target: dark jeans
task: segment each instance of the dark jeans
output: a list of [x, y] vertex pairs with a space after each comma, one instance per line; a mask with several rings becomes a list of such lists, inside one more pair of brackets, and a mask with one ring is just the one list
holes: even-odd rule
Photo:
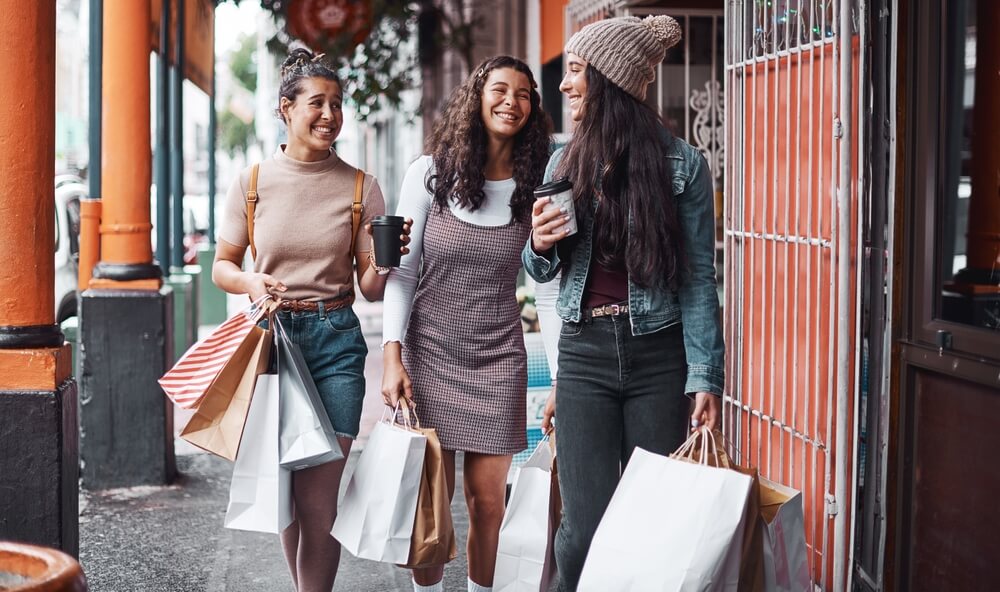
[[563, 591], [571, 592], [575, 590], [593, 536], [619, 481], [624, 467], [636, 446], [661, 454], [669, 454], [679, 447], [686, 437], [690, 399], [683, 394], [687, 374], [682, 331], [679, 324], [652, 334], [632, 336], [627, 315], [563, 323], [559, 344], [559, 362], [557, 392], [556, 437], [560, 491], [563, 505], [562, 521], [556, 537], [555, 554]]

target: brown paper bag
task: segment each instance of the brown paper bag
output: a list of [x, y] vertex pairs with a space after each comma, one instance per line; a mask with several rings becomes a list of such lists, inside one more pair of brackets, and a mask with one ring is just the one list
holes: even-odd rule
[[232, 461], [236, 458], [257, 376], [266, 370], [268, 364], [272, 339], [271, 332], [255, 326], [207, 391], [196, 412], [181, 432], [181, 437], [195, 446]]
[[442, 449], [434, 428], [411, 428], [424, 435], [427, 439], [423, 470], [417, 505], [408, 563], [403, 567], [416, 568], [443, 565], [457, 557], [457, 548], [445, 473]]

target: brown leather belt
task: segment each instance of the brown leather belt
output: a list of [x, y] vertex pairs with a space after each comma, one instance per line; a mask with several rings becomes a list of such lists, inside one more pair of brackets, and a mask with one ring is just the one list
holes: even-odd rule
[[588, 316], [592, 318], [607, 316], [611, 316], [628, 315], [629, 311], [629, 306], [626, 304], [609, 304], [602, 306], [593, 308], [589, 310]]
[[278, 304], [278, 310], [294, 312], [318, 312], [320, 302], [322, 302], [324, 311], [329, 311], [344, 308], [352, 305], [354, 301], [354, 295], [352, 291], [340, 297], [325, 301], [297, 300], [281, 300]]

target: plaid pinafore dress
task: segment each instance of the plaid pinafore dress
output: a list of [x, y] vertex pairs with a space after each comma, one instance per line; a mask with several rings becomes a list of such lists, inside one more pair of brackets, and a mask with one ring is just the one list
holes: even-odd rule
[[443, 448], [487, 454], [514, 454], [526, 448], [526, 412], [527, 362], [516, 294], [516, 281], [521, 265], [521, 252], [529, 236], [530, 224], [513, 219], [503, 226], [483, 226], [460, 220], [448, 209], [432, 207], [424, 229], [422, 268], [403, 345], [403, 361], [413, 383], [413, 397], [422, 426], [435, 428]]

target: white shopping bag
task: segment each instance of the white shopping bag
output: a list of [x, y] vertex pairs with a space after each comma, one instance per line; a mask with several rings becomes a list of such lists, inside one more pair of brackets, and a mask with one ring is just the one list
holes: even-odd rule
[[294, 471], [326, 463], [344, 458], [333, 427], [299, 347], [288, 338], [278, 318], [274, 317], [280, 408], [279, 454], [281, 466]]
[[291, 501], [291, 472], [280, 467], [278, 442], [279, 420], [278, 382], [277, 375], [263, 374], [258, 376], [244, 429], [244, 434], [235, 459], [229, 502], [224, 524], [227, 528], [279, 534], [292, 522]]
[[500, 529], [493, 588], [497, 592], [547, 592], [554, 575], [554, 558], [551, 545], [558, 518], [551, 515], [551, 507], [553, 485], [552, 472], [553, 456], [549, 441], [544, 438], [524, 465], [517, 472]]
[[777, 592], [804, 592], [812, 589], [805, 538], [803, 502], [801, 492], [760, 477], [760, 496], [761, 518], [763, 522], [763, 557], [765, 590]]
[[420, 433], [383, 419], [374, 428], [359, 459], [339, 508], [331, 533], [345, 548], [357, 557], [404, 565], [408, 561], [426, 447], [426, 437]]
[[578, 592], [635, 592], [736, 591], [738, 582], [744, 511], [752, 479], [738, 472], [667, 457], [636, 448], [594, 536], [579, 582]]

